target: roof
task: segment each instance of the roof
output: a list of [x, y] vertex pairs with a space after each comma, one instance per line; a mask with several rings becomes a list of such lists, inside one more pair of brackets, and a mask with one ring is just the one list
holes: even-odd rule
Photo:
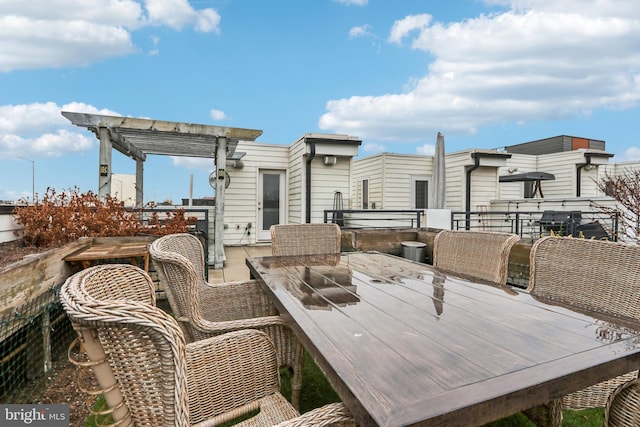
[[555, 176], [553, 174], [544, 172], [525, 172], [525, 173], [506, 175], [499, 177], [499, 182], [511, 182], [528, 181], [551, 180], [555, 180]]
[[262, 134], [261, 130], [248, 129], [164, 121], [159, 120], [70, 112], [63, 111], [62, 115], [71, 121], [74, 125], [87, 128], [96, 134], [99, 139], [99, 129], [107, 129], [114, 148], [125, 155], [145, 161], [147, 154], [215, 158], [217, 138], [227, 137], [227, 158], [234, 158], [235, 149], [239, 140], [253, 141]]

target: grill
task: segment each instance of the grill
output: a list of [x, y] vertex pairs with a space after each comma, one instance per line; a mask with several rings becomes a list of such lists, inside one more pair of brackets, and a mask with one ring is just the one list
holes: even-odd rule
[[582, 219], [581, 211], [558, 211], [548, 210], [543, 212], [542, 216], [539, 222], [541, 228], [547, 231], [553, 231], [554, 233], [566, 236], [570, 235], [577, 236], [578, 232], [578, 227], [581, 223]]

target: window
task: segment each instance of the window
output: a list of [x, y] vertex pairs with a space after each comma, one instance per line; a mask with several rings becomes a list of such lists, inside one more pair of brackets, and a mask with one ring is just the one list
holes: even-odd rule
[[412, 190], [412, 204], [414, 209], [428, 209], [428, 180], [423, 178], [417, 177], [412, 177], [412, 183], [413, 181]]
[[363, 181], [362, 179], [362, 209], [368, 209], [369, 207], [369, 181], [368, 179], [364, 179]]

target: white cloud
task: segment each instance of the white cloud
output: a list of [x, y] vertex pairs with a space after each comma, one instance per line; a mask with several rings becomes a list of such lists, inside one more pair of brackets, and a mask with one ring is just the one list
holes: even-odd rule
[[430, 144], [424, 144], [424, 145], [416, 147], [416, 153], [422, 155], [433, 156], [435, 153], [435, 146]]
[[509, 6], [508, 10], [448, 24], [434, 22], [433, 17], [425, 14], [409, 16], [394, 22], [387, 40], [400, 48], [405, 45], [433, 59], [424, 75], [417, 79], [407, 76], [407, 89], [400, 93], [392, 93], [376, 96], [358, 96], [327, 101], [325, 114], [318, 120], [321, 129], [381, 140], [403, 140], [414, 142], [435, 131], [443, 131], [452, 134], [472, 134], [483, 126], [507, 122], [524, 123], [536, 120], [588, 116], [596, 109], [626, 109], [635, 106], [640, 98], [640, 12], [634, 1], [601, 0], [597, 2], [578, 1], [526, 0], [519, 1], [491, 0], [487, 3]]
[[82, 66], [108, 58], [126, 55], [139, 51], [132, 43], [132, 32], [148, 25], [166, 25], [178, 30], [190, 24], [199, 32], [219, 32], [220, 15], [213, 9], [194, 10], [187, 0], [147, 0], [143, 2], [131, 0], [94, 0], [90, 2], [83, 0], [6, 0], [0, 3], [0, 73], [20, 69], [56, 68], [71, 66]]
[[215, 168], [213, 159], [209, 158], [198, 158], [188, 157], [172, 156], [173, 165], [186, 168], [187, 169], [192, 169], [205, 171], [212, 172]]
[[640, 148], [638, 147], [629, 147], [618, 157], [617, 155], [614, 161], [618, 162], [631, 161], [636, 161], [640, 160]]
[[195, 28], [197, 31], [206, 33], [211, 32], [220, 33], [220, 29], [219, 26], [221, 19], [220, 15], [213, 9], [210, 8], [200, 11], [196, 17], [195, 24]]
[[215, 109], [211, 109], [210, 112], [210, 117], [214, 120], [218, 121], [220, 120], [224, 120], [228, 119], [224, 111], [219, 110]]
[[352, 27], [349, 32], [349, 37], [351, 38], [355, 38], [369, 36], [373, 36], [373, 35], [370, 31], [370, 25], [366, 24], [363, 24], [365, 25]]
[[408, 16], [398, 21], [394, 22], [388, 40], [388, 42], [401, 44], [403, 38], [412, 32], [416, 31], [419, 32], [426, 30], [433, 19], [431, 15], [427, 14], [420, 14], [416, 15]]
[[210, 8], [198, 11], [194, 10], [187, 0], [145, 0], [145, 4], [148, 14], [149, 22], [153, 24], [166, 25], [178, 30], [189, 24], [193, 24], [197, 31], [206, 32], [219, 32], [220, 15], [215, 10]]
[[58, 157], [68, 153], [90, 150], [97, 144], [97, 140], [89, 135], [80, 128], [73, 126], [66, 118], [61, 115], [61, 111], [71, 111], [111, 115], [119, 115], [115, 112], [105, 109], [101, 110], [93, 106], [75, 102], [59, 106], [52, 102], [15, 105], [0, 105], [0, 158], [13, 158], [21, 156], [40, 157]]
[[384, 145], [373, 143], [364, 143], [362, 147], [362, 151], [368, 154], [375, 154], [383, 152], [385, 152], [386, 148]]

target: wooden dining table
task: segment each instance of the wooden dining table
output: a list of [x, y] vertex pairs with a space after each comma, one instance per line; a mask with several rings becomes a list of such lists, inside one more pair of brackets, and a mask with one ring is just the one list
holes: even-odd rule
[[454, 276], [429, 265], [378, 252], [353, 252], [344, 254], [288, 257], [253, 257], [246, 260], [251, 276], [259, 280], [268, 294], [360, 425], [397, 426], [415, 425], [462, 426], [480, 425], [533, 407], [550, 408], [564, 395], [640, 367], [640, 324], [627, 319], [614, 319], [537, 299], [524, 290]]

